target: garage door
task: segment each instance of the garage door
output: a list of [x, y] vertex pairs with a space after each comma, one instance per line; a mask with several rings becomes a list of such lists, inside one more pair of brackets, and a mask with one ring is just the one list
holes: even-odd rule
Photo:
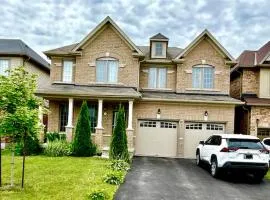
[[205, 140], [212, 135], [216, 133], [216, 134], [220, 133], [224, 133], [225, 127], [225, 125], [223, 124], [207, 123], [185, 123], [185, 127], [184, 152], [184, 157], [189, 158], [195, 158], [195, 156], [196, 148], [201, 140]]
[[259, 139], [263, 139], [269, 137], [270, 137], [270, 128], [258, 128], [257, 131], [257, 137], [261, 138]]
[[135, 154], [138, 155], [150, 156], [167, 157], [174, 157], [176, 156], [177, 148], [177, 123], [175, 122], [161, 121], [149, 121], [145, 120], [143, 121], [139, 121], [139, 125], [138, 132], [136, 138], [136, 143]]

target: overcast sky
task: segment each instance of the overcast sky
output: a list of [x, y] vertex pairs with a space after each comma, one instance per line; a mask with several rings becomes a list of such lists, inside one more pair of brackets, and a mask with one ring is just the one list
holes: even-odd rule
[[0, 38], [20, 38], [40, 54], [43, 51], [78, 42], [100, 22], [107, 16], [110, 16], [131, 39], [136, 45], [148, 45], [150, 37], [159, 32], [170, 38], [169, 45], [184, 48], [202, 31], [207, 28], [232, 55], [236, 57], [245, 49], [255, 50], [270, 40], [270, 0], [159, 0], [116, 0], [112, 1], [106, 0], [37, 0], [0, 0], [1, 13], [0, 16]]

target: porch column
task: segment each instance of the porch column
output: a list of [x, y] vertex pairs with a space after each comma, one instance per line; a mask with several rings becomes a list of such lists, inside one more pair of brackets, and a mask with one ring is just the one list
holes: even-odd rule
[[134, 151], [133, 142], [134, 131], [132, 123], [133, 113], [133, 100], [129, 100], [129, 104], [128, 117], [128, 127], [126, 131], [127, 135], [128, 143], [128, 148], [130, 152], [133, 152]]
[[71, 142], [73, 137], [73, 102], [74, 102], [73, 98], [69, 98], [68, 114], [68, 122], [66, 128], [66, 133], [67, 141]]
[[43, 116], [43, 111], [41, 106], [39, 106], [38, 114], [39, 120], [39, 125], [40, 129], [39, 140], [41, 143], [44, 143], [44, 131]]
[[103, 128], [102, 123], [103, 107], [103, 101], [104, 100], [100, 99], [98, 101], [98, 120], [95, 134], [95, 143], [98, 147], [101, 151], [103, 147]]

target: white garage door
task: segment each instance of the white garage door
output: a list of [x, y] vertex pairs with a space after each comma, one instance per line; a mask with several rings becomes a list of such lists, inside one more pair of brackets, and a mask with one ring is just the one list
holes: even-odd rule
[[149, 121], [143, 120], [145, 121], [139, 121], [138, 133], [137, 134], [136, 139], [136, 143], [135, 154], [138, 155], [150, 156], [167, 157], [174, 157], [176, 156], [177, 148], [177, 123], [175, 122], [161, 121]]
[[189, 122], [191, 123], [185, 123], [185, 132], [184, 153], [184, 157], [189, 158], [195, 158], [196, 148], [198, 145], [200, 141], [205, 140], [212, 135], [216, 133], [216, 134], [220, 133], [224, 133], [225, 129], [225, 125], [224, 124], [206, 123], [193, 123]]

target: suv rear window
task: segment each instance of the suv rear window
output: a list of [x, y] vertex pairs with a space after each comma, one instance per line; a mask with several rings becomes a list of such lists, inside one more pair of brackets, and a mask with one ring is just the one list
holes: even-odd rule
[[227, 140], [228, 146], [229, 148], [233, 148], [246, 149], [263, 149], [263, 147], [260, 141], [261, 140], [245, 139], [229, 139]]
[[264, 140], [264, 142], [265, 144], [270, 146], [270, 139], [266, 139], [268, 140]]

